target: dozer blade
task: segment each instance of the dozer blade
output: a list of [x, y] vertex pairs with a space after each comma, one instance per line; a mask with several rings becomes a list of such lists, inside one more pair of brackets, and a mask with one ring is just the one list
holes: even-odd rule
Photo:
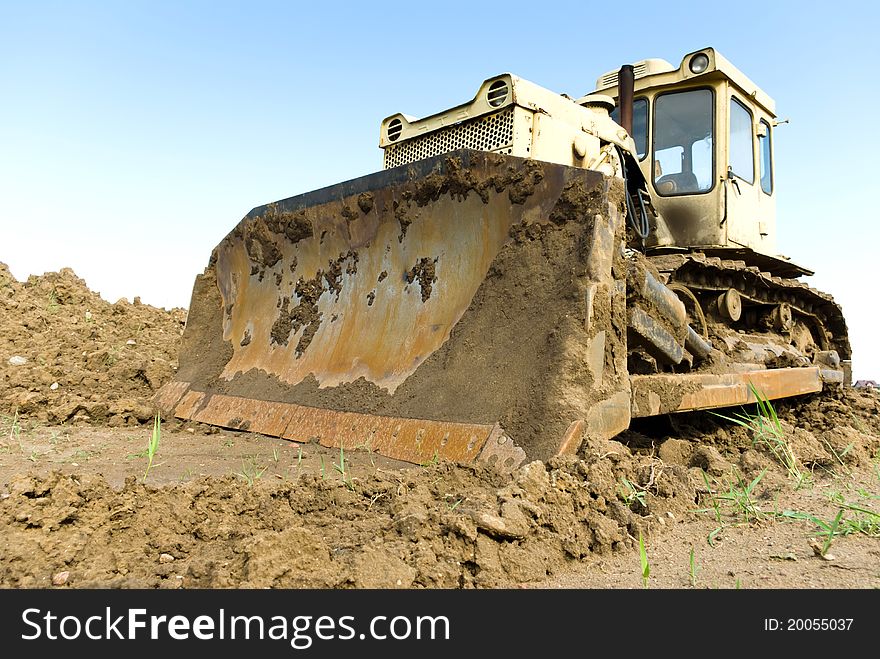
[[466, 461], [482, 460], [510, 470], [527, 459], [576, 451], [585, 436], [611, 437], [629, 426], [630, 386], [626, 370], [622, 182], [591, 171], [490, 153], [463, 150], [364, 177], [252, 210], [216, 248], [204, 273], [196, 279], [182, 343], [177, 379], [157, 394], [158, 407], [178, 417], [330, 446], [363, 447], [416, 463], [438, 458]]

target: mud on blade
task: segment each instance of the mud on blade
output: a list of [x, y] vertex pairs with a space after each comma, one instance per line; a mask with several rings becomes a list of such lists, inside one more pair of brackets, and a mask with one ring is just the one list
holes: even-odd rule
[[179, 417], [332, 446], [367, 446], [389, 456], [421, 463], [435, 456], [464, 461], [481, 459], [510, 468], [526, 460], [576, 450], [585, 431], [608, 437], [628, 426], [630, 410], [629, 383], [626, 372], [625, 339], [615, 328], [625, 327], [625, 272], [617, 246], [623, 241], [622, 182], [591, 171], [507, 156], [465, 150], [367, 176], [252, 210], [218, 246], [205, 273], [196, 279], [176, 377], [158, 396], [159, 405]]

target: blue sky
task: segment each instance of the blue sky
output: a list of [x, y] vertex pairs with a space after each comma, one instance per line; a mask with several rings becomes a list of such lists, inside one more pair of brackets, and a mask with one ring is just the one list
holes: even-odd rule
[[880, 351], [875, 347], [878, 223], [876, 174], [867, 167], [878, 146], [877, 129], [871, 123], [878, 99], [876, 72], [878, 7], [871, 2], [666, 2], [592, 3], [478, 2], [345, 4], [277, 2], [0, 2], [0, 257], [18, 278], [70, 266], [107, 300], [138, 296], [155, 306], [187, 306], [194, 277], [206, 266], [211, 250], [251, 207], [380, 170], [379, 121], [396, 111], [421, 116], [470, 99], [482, 79], [507, 70], [557, 92], [578, 96], [592, 90], [597, 76], [624, 63], [657, 56], [677, 65], [684, 53], [713, 45], [776, 100], [779, 117], [791, 119], [776, 132], [776, 178], [779, 251], [818, 272], [807, 281], [841, 301], [850, 326], [856, 377], [880, 379]]

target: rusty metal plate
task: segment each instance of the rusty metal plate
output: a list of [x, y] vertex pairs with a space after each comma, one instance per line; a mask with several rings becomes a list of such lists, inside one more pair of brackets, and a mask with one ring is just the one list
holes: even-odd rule
[[[290, 403], [265, 401], [187, 390], [180, 399], [174, 411], [176, 417], [229, 428], [250, 431], [300, 442], [317, 442], [326, 447], [371, 450], [390, 458], [421, 464], [436, 458], [467, 463], [475, 461], [479, 456], [502, 469], [520, 465], [526, 454], [505, 435], [499, 425], [473, 424], [379, 416], [309, 407]], [[493, 441], [493, 451], [484, 451], [490, 436]], [[488, 460], [492, 454], [497, 456], [495, 460]]]
[[580, 447], [586, 426], [586, 421], [582, 420], [576, 420], [571, 423], [565, 433], [556, 451], [556, 455], [574, 455]]
[[274, 436], [281, 437], [295, 413], [295, 405], [265, 401], [222, 395], [209, 395], [203, 404], [194, 409], [189, 418], [199, 422]]
[[153, 404], [159, 409], [165, 412], [173, 410], [189, 387], [191, 383], [180, 381], [167, 382], [153, 397]]
[[731, 374], [650, 375], [632, 376], [632, 417], [642, 417], [673, 412], [716, 408], [753, 403], [757, 401], [749, 384], [754, 386], [762, 395], [771, 400], [821, 391], [823, 386], [819, 367], [758, 370]]
[[189, 390], [184, 393], [174, 409], [174, 414], [177, 418], [186, 419], [193, 419], [194, 414], [205, 399], [207, 395], [203, 392]]
[[493, 425], [471, 424], [380, 416], [293, 405], [296, 409], [282, 438], [298, 441], [317, 441], [326, 447], [361, 448], [375, 451], [384, 456], [419, 464], [438, 458], [461, 462], [473, 462], [480, 453], [493, 430]]

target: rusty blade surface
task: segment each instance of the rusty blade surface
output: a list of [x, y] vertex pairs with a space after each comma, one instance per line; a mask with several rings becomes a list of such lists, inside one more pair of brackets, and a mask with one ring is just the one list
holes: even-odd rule
[[821, 391], [823, 386], [819, 367], [770, 369], [728, 374], [712, 374], [640, 375], [632, 376], [632, 417], [642, 417], [681, 411], [708, 409], [753, 403], [757, 401], [750, 385], [754, 386], [764, 397], [771, 400]]
[[178, 402], [174, 413], [176, 417], [223, 427], [261, 433], [303, 443], [317, 442], [326, 447], [371, 450], [387, 457], [418, 464], [440, 459], [466, 463], [482, 460], [499, 468], [509, 470], [518, 466], [525, 458], [524, 452], [505, 436], [499, 425], [457, 423], [371, 415], [316, 408], [289, 403], [257, 400], [188, 390]]
[[624, 234], [623, 185], [596, 172], [509, 156], [461, 150], [255, 208], [216, 247], [204, 273], [196, 278], [179, 361], [178, 380], [191, 383], [174, 413], [185, 418], [296, 439], [346, 447], [364, 446], [398, 459], [424, 463], [435, 455], [461, 462], [483, 461], [505, 466], [553, 456], [570, 422], [584, 420], [562, 443], [572, 453], [585, 436], [604, 436], [627, 425], [630, 406], [623, 337], [613, 323], [625, 316], [625, 268], [615, 268]]
[[[527, 219], [547, 218], [563, 187], [563, 168], [546, 168], [539, 190], [524, 203], [511, 203], [508, 194], [478, 187], [507, 170], [487, 163], [486, 154], [476, 154], [465, 170], [474, 187], [455, 194], [434, 192], [451, 183], [438, 173], [396, 183], [380, 176], [363, 177], [355, 193], [340, 185], [326, 201], [312, 195], [303, 201], [278, 202], [276, 206], [259, 209], [226, 238], [216, 250], [216, 274], [224, 311], [223, 338], [234, 350], [220, 377], [227, 380], [256, 368], [292, 386], [311, 376], [325, 389], [362, 378], [391, 393], [448, 339], [453, 327], [463, 315], [502, 246], [510, 240], [510, 227]], [[302, 226], [307, 236], [289, 235]]]

